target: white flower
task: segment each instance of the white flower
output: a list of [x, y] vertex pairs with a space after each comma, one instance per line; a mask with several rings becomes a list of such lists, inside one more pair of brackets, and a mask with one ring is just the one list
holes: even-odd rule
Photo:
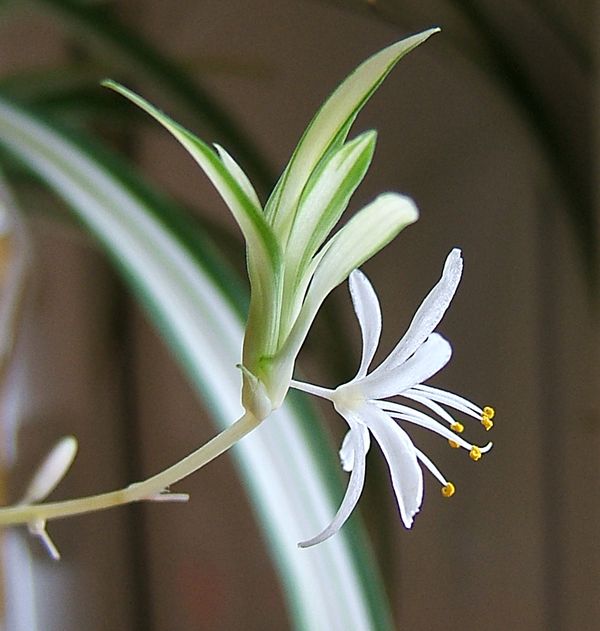
[[[447, 257], [441, 279], [427, 296], [417, 311], [406, 333], [386, 359], [373, 372], [367, 373], [378, 345], [381, 331], [381, 311], [375, 291], [364, 274], [356, 269], [349, 278], [350, 292], [362, 335], [362, 360], [356, 376], [349, 382], [333, 390], [293, 380], [291, 386], [329, 400], [350, 426], [339, 451], [343, 468], [351, 473], [347, 490], [339, 510], [330, 524], [317, 536], [298, 545], [307, 548], [325, 540], [337, 532], [349, 517], [357, 503], [364, 485], [366, 457], [370, 444], [370, 433], [377, 440], [387, 461], [402, 521], [409, 529], [423, 501], [423, 477], [419, 461], [442, 483], [442, 494], [447, 497], [454, 495], [454, 485], [448, 481], [426, 455], [416, 448], [409, 436], [396, 421], [407, 421], [428, 429], [449, 440], [451, 447], [467, 449], [472, 460], [477, 460], [493, 446], [478, 447], [467, 442], [459, 434], [465, 429], [441, 405], [446, 406], [479, 420], [488, 431], [493, 425], [494, 410], [490, 407], [482, 408], [457, 395], [428, 386], [423, 383], [444, 367], [451, 357], [451, 345], [440, 335], [433, 332], [452, 300], [462, 273], [462, 260], [460, 250], [454, 249]], [[433, 415], [386, 399], [397, 395], [416, 403]]]

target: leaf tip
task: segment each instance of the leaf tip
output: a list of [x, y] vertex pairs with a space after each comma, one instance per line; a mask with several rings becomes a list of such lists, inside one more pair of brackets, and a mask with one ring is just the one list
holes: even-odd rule
[[405, 53], [415, 48], [426, 41], [432, 36], [441, 31], [441, 27], [435, 26], [415, 34], [400, 41], [406, 46], [408, 43], [408, 49], [405, 49]]
[[420, 34], [423, 38], [423, 40], [427, 39], [433, 35], [437, 34], [437, 33], [441, 32], [442, 28], [438, 26], [434, 26], [421, 32]]
[[133, 93], [126, 87], [117, 81], [109, 78], [104, 78], [100, 83], [100, 85], [111, 90], [112, 90], [133, 101], [137, 95]]
[[419, 210], [413, 199], [406, 195], [394, 192], [381, 193], [374, 201], [386, 206], [389, 213], [393, 213], [399, 222], [405, 227], [416, 222], [419, 217]]

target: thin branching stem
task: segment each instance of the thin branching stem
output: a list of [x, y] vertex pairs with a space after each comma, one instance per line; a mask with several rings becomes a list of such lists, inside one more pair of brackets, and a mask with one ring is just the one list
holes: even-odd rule
[[11, 525], [34, 522], [40, 520], [49, 520], [102, 510], [133, 502], [147, 500], [159, 495], [172, 485], [198, 470], [234, 445], [239, 440], [258, 426], [261, 421], [247, 411], [243, 416], [208, 442], [184, 458], [168, 468], [141, 482], [134, 483], [125, 488], [92, 496], [57, 502], [13, 506], [0, 509], [0, 525]]

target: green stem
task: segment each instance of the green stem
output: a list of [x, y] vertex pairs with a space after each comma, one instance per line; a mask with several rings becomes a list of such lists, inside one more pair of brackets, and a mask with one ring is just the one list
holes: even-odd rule
[[0, 509], [0, 525], [10, 525], [43, 521], [97, 511], [137, 501], [147, 500], [165, 491], [168, 487], [198, 470], [231, 447], [260, 424], [261, 420], [257, 419], [253, 414], [246, 412], [243, 416], [204, 445], [170, 467], [141, 482], [132, 484], [122, 489], [97, 495], [64, 501], [40, 504], [18, 505]]

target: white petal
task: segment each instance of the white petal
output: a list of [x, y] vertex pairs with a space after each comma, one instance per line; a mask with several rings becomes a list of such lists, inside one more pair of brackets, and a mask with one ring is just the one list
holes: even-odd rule
[[389, 369], [399, 365], [411, 356], [436, 327], [441, 320], [455, 293], [461, 277], [463, 264], [460, 250], [455, 248], [450, 253], [446, 259], [441, 279], [433, 288], [426, 297], [415, 314], [406, 333], [380, 367]]
[[383, 369], [383, 365], [378, 367], [374, 372], [361, 381], [361, 385], [365, 396], [370, 399], [380, 399], [397, 395], [428, 379], [444, 367], [451, 357], [452, 350], [449, 342], [437, 333], [433, 333], [429, 337], [409, 359], [402, 364], [392, 369]]
[[345, 495], [338, 511], [330, 524], [318, 535], [308, 540], [299, 543], [298, 546], [304, 548], [315, 545], [324, 541], [336, 533], [344, 524], [354, 509], [359, 499], [363, 489], [365, 476], [366, 464], [365, 460], [367, 447], [364, 440], [366, 428], [362, 427], [359, 422], [354, 420], [352, 414], [348, 413], [345, 417], [350, 426], [350, 430], [353, 436], [353, 466], [348, 485]]
[[354, 456], [354, 437], [351, 430], [349, 430], [344, 437], [339, 453], [341, 464], [344, 471], [349, 472], [353, 470]]
[[362, 355], [360, 367], [355, 379], [363, 378], [366, 374], [378, 347], [381, 331], [382, 322], [380, 305], [376, 294], [371, 284], [365, 275], [359, 270], [354, 270], [349, 277], [349, 287], [355, 312], [360, 326], [362, 338]]
[[352, 471], [354, 465], [355, 451], [355, 437], [358, 430], [362, 431], [363, 435], [364, 448], [365, 454], [369, 451], [370, 445], [370, 435], [368, 429], [363, 425], [361, 424], [353, 430], [349, 430], [344, 437], [339, 453], [341, 463], [343, 470], [348, 472]]
[[372, 404], [366, 404], [360, 408], [360, 418], [367, 426], [379, 444], [388, 464], [393, 486], [403, 523], [408, 528], [412, 527], [413, 518], [420, 508], [423, 497], [423, 475], [418, 463], [416, 451], [409, 437], [388, 415]]

